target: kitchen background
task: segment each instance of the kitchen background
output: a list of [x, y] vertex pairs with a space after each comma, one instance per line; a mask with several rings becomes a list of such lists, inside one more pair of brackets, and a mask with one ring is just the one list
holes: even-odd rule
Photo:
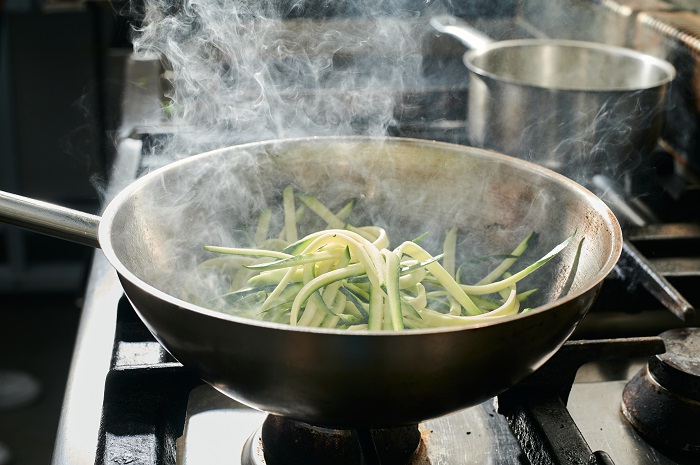
[[[115, 140], [121, 124], [122, 75], [126, 61], [131, 53], [129, 35], [132, 3], [100, 1], [0, 0], [0, 189], [95, 213], [99, 211], [102, 194], [115, 153]], [[31, 465], [49, 463], [80, 315], [83, 294], [93, 252], [85, 247], [0, 225], [0, 464]], [[2, 375], [27, 374], [38, 383], [37, 395], [19, 406], [3, 405], [2, 396], [14, 387], [2, 387]], [[606, 0], [588, 1], [568, 2], [577, 7], [560, 9], [561, 23], [568, 25], [572, 37], [588, 38], [583, 20], [590, 4], [602, 4]], [[492, 7], [512, 4], [508, 0], [475, 2], [447, 2], [454, 13], [466, 16], [476, 11], [483, 15]], [[648, 5], [662, 4], [700, 13], [700, 1], [670, 0], [665, 2], [635, 1], [628, 16]], [[599, 31], [606, 31], [618, 45], [645, 46], [626, 42], [631, 35], [624, 28], [602, 25]]]
[[[100, 208], [100, 193], [113, 152], [113, 131], [119, 119], [120, 78], [112, 80], [129, 48], [126, 19], [116, 13], [109, 2], [9, 0], [0, 2], [0, 189], [95, 213]], [[0, 464], [42, 465], [50, 462], [67, 377], [80, 315], [85, 282], [93, 252], [85, 247], [0, 225]]]

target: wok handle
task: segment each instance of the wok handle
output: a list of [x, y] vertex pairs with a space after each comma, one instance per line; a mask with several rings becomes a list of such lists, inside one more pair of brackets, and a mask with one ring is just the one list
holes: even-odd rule
[[94, 215], [18, 195], [0, 191], [0, 222], [20, 227], [31, 231], [99, 249], [98, 231], [100, 220], [99, 216]]
[[448, 15], [438, 15], [430, 18], [430, 25], [439, 32], [445, 34], [449, 35], [457, 39], [469, 49], [477, 50], [482, 48], [495, 41], [494, 40], [471, 26], [465, 21], [456, 17]]

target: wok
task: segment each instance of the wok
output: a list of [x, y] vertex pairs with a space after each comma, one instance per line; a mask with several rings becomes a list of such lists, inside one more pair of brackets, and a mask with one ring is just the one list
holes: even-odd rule
[[[617, 220], [601, 200], [571, 180], [527, 161], [475, 148], [421, 140], [384, 138], [340, 137], [268, 141], [226, 148], [183, 159], [143, 176], [118, 194], [99, 217], [59, 208], [6, 193], [0, 197], [0, 220], [88, 245], [98, 245], [117, 272], [126, 296], [152, 334], [177, 360], [220, 391], [251, 407], [317, 425], [340, 427], [373, 427], [414, 423], [474, 405], [509, 388], [542, 365], [567, 340], [594, 301], [603, 281], [621, 254], [622, 236]], [[463, 233], [460, 248], [470, 253], [508, 253], [528, 232], [540, 232], [538, 251], [547, 251], [576, 231], [583, 243], [578, 262], [575, 246], [567, 247], [540, 275], [540, 305], [528, 313], [470, 327], [394, 332], [312, 329], [255, 321], [210, 310], [179, 299], [183, 283], [203, 256], [203, 244], [242, 245], [241, 225], [254, 222], [262, 208], [281, 206], [281, 190], [290, 183], [334, 207], [346, 199], [360, 197], [364, 219], [386, 227], [394, 243], [456, 224]]]
[[436, 16], [431, 19], [431, 25], [438, 31], [456, 37], [468, 50], [463, 57], [469, 80], [467, 113], [468, 135], [471, 144], [529, 160], [564, 174], [584, 184], [594, 175], [606, 175], [615, 180], [649, 168], [649, 157], [660, 136], [667, 91], [676, 74], [675, 68], [669, 62], [631, 49], [593, 42], [551, 39], [527, 39], [495, 41], [469, 26], [465, 21], [449, 16]]

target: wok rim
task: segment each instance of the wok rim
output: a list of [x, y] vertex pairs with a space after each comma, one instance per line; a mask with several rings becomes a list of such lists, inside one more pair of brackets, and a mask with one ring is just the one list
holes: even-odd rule
[[[118, 193], [104, 209], [99, 226], [98, 235], [101, 250], [118, 275], [159, 300], [202, 315], [234, 323], [299, 333], [333, 334], [357, 337], [378, 336], [404, 337], [442, 333], [449, 333], [499, 325], [551, 311], [592, 291], [600, 285], [613, 269], [622, 253], [623, 238], [620, 223], [607, 205], [589, 190], [563, 175], [535, 163], [497, 152], [470, 146], [424, 139], [384, 136], [354, 136], [316, 136], [293, 138], [271, 139], [224, 147], [193, 155], [167, 164], [141, 176]], [[279, 144], [293, 144], [313, 142], [337, 143], [347, 141], [371, 141], [428, 146], [469, 152], [480, 157], [491, 156], [541, 176], [550, 177], [583, 195], [594, 209], [606, 218], [611, 230], [610, 253], [598, 273], [584, 286], [576, 292], [534, 308], [527, 312], [499, 318], [492, 321], [460, 326], [445, 326], [437, 328], [398, 331], [376, 330], [364, 330], [350, 331], [339, 329], [294, 326], [232, 315], [199, 306], [177, 298], [147, 283], [130, 271], [117, 256], [112, 245], [112, 223], [121, 206], [138, 190], [165, 172], [210, 156], [232, 150], [244, 150], [249, 147], [272, 146]]]
[[[676, 78], [677, 71], [674, 65], [666, 60], [639, 51], [624, 47], [609, 45], [601, 43], [575, 40], [541, 39], [516, 39], [493, 42], [481, 48], [468, 51], [463, 54], [463, 61], [468, 70], [478, 75], [499, 81], [520, 86], [527, 88], [566, 92], [580, 92], [584, 93], [644, 91], [664, 87]], [[474, 59], [497, 49], [539, 46], [545, 45], [562, 48], [599, 50], [613, 56], [618, 55], [628, 57], [640, 62], [649, 63], [666, 74], [665, 78], [644, 86], [577, 87], [557, 86], [550, 86], [540, 85], [522, 80], [510, 78], [488, 71], [474, 64]]]

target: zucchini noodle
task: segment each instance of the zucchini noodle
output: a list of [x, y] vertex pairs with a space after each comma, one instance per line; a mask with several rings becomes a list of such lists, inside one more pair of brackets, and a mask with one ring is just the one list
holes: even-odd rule
[[[190, 283], [185, 293], [199, 303], [223, 312], [296, 326], [357, 330], [390, 330], [395, 331], [478, 324], [521, 313], [521, 304], [537, 289], [519, 289], [522, 280], [546, 264], [566, 247], [575, 235], [568, 238], [538, 260], [517, 271], [511, 271], [528, 247], [532, 234], [528, 235], [508, 254], [473, 284], [462, 282], [463, 266], [457, 263], [458, 231], [455, 226], [445, 230], [441, 254], [431, 254], [415, 241], [406, 241], [391, 250], [387, 231], [377, 226], [355, 226], [346, 221], [355, 204], [352, 200], [336, 213], [312, 196], [294, 191], [292, 185], [283, 190], [283, 227], [270, 242], [270, 210], [261, 213], [254, 235], [255, 243], [277, 245], [278, 250], [255, 247], [246, 248], [209, 245], [204, 250], [216, 255], [198, 265], [193, 281], [215, 273], [215, 281], [230, 283], [230, 288], [212, 298], [198, 295], [201, 283]], [[326, 224], [327, 228], [299, 238], [300, 215], [310, 210]], [[236, 263], [225, 263], [227, 257]]]

